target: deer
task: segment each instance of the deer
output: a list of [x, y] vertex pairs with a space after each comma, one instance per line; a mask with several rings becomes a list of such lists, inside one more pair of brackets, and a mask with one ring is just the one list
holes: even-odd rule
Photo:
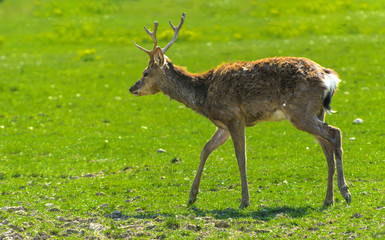
[[134, 42], [135, 46], [149, 55], [148, 65], [144, 70], [141, 77], [134, 85], [129, 88], [130, 93], [136, 96], [152, 95], [161, 92], [210, 120], [216, 127], [216, 131], [209, 141], [205, 144], [201, 153], [199, 166], [190, 191], [188, 205], [190, 206], [196, 202], [203, 170], [207, 159], [212, 152], [231, 138], [233, 143], [241, 179], [241, 187], [242, 191], [240, 208], [245, 208], [250, 205], [250, 201], [247, 177], [245, 127], [250, 127], [262, 122], [288, 120], [295, 128], [313, 135], [321, 147], [327, 161], [328, 169], [328, 179], [326, 197], [323, 203], [326, 207], [334, 203], [333, 179], [336, 167], [339, 191], [349, 205], [351, 201], [351, 195], [343, 173], [343, 155], [341, 130], [324, 122], [325, 114], [332, 112], [330, 103], [340, 81], [339, 75], [333, 70], [322, 66], [306, 58], [296, 57], [276, 57], [247, 62], [240, 61], [224, 63], [206, 72], [200, 73], [190, 73], [183, 67], [175, 65], [165, 54], [172, 44], [177, 40], [179, 32], [185, 20], [185, 13], [183, 13], [179, 25], [175, 26], [169, 21], [174, 33], [172, 40], [163, 48], [158, 46], [156, 34], [159, 22], [154, 21], [154, 28], [152, 32], [143, 27], [153, 41], [153, 50], [147, 50]]

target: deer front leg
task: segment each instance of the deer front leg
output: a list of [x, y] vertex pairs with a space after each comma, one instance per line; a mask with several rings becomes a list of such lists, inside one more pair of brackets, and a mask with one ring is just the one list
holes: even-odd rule
[[200, 158], [200, 164], [195, 178], [190, 191], [189, 200], [188, 204], [190, 205], [194, 203], [196, 200], [199, 191], [199, 187], [202, 174], [206, 161], [210, 154], [217, 148], [228, 140], [230, 136], [229, 132], [225, 129], [223, 129], [219, 128], [212, 137], [205, 145], [201, 153]]
[[239, 169], [240, 170], [242, 189], [242, 198], [240, 206], [240, 208], [245, 208], [249, 206], [249, 195], [247, 178], [246, 163], [246, 153], [245, 132], [245, 128], [241, 121], [236, 121], [231, 124], [228, 127], [231, 136], [233, 140], [235, 150]]

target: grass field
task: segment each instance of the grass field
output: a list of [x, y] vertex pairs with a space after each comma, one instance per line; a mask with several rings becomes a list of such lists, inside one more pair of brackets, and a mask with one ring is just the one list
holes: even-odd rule
[[[100, 0], [96, 1], [0, 0], [0, 239], [78, 239], [154, 238], [159, 239], [269, 239], [273, 238], [316, 239], [385, 238], [385, 109], [385, 3], [381, 0], [364, 0], [232, 1], [160, 1]], [[240, 60], [248, 61], [275, 56], [298, 56], [307, 57], [339, 72], [342, 82], [331, 106], [338, 112], [326, 118], [329, 124], [339, 127], [343, 133], [344, 163], [345, 176], [352, 195], [352, 203], [348, 206], [335, 186], [335, 204], [327, 209], [322, 206], [326, 193], [327, 165], [321, 149], [311, 136], [297, 130], [287, 122], [264, 123], [247, 129], [248, 172], [251, 206], [246, 209], [238, 209], [241, 194], [240, 177], [231, 140], [214, 152], [206, 165], [197, 202], [191, 207], [187, 206], [189, 191], [199, 164], [200, 150], [216, 129], [209, 121], [162, 94], [138, 98], [129, 94], [128, 89], [140, 76], [149, 59], [132, 44], [133, 40], [150, 49], [152, 43], [142, 26], [152, 28], [154, 19], [159, 21], [158, 44], [164, 46], [173, 36], [167, 20], [177, 23], [182, 12], [186, 12], [186, 21], [179, 38], [167, 53], [176, 65], [185, 66], [190, 72], [203, 72], [224, 62]], [[356, 118], [364, 119], [362, 124], [352, 124]], [[164, 149], [166, 153], [157, 153], [157, 149]]]

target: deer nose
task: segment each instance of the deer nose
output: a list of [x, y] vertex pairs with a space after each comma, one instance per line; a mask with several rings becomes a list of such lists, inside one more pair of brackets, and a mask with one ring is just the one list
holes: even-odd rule
[[140, 90], [135, 87], [135, 85], [131, 87], [130, 86], [129, 91], [130, 93], [136, 96], [139, 96], [140, 94]]

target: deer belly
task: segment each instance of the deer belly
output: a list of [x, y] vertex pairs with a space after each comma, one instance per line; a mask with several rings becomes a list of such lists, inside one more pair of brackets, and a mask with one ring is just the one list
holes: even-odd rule
[[260, 112], [252, 113], [248, 114], [246, 121], [246, 126], [253, 126], [257, 123], [259, 122], [263, 122], [278, 121], [285, 120], [286, 118], [285, 114], [280, 110], [279, 109], [273, 112]]
[[285, 120], [286, 118], [285, 114], [280, 110], [276, 110], [276, 111], [272, 113], [268, 119], [265, 120], [267, 121], [278, 121]]

